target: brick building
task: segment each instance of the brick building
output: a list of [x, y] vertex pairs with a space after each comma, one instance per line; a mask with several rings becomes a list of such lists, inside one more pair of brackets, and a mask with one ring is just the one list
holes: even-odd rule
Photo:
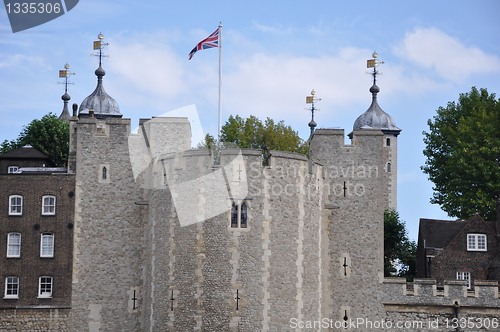
[[500, 280], [499, 268], [500, 258], [500, 244], [496, 222], [483, 220], [480, 215], [476, 214], [470, 220], [462, 221], [455, 221], [420, 219], [417, 255], [417, 278], [435, 278], [440, 285], [446, 279], [466, 280], [468, 287], [472, 289], [474, 280]]
[[1, 173], [0, 178], [0, 258], [0, 275], [3, 287], [0, 302], [0, 316], [3, 309], [14, 308], [25, 311], [28, 316], [32, 311], [60, 309], [68, 309], [71, 301], [72, 259], [75, 179], [74, 175], [68, 174], [66, 168], [52, 167], [49, 157], [32, 147], [26, 146], [0, 156]]

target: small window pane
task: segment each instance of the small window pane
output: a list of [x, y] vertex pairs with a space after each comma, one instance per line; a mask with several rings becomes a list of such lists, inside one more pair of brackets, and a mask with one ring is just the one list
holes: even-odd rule
[[478, 235], [477, 240], [477, 249], [481, 250], [485, 250], [486, 248], [486, 236], [484, 235]]
[[469, 250], [473, 250], [476, 249], [475, 236], [473, 235], [468, 235], [468, 248]]

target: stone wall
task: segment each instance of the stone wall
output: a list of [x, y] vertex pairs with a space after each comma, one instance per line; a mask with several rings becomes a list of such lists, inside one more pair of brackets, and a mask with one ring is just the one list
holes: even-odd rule
[[20, 308], [16, 309], [0, 309], [0, 331], [7, 332], [16, 332], [20, 331], [27, 332], [71, 332], [75, 330], [70, 323], [70, 308], [62, 309], [27, 308], [23, 309]]
[[135, 203], [144, 201], [143, 190], [135, 183], [129, 155], [128, 138], [130, 131], [130, 119], [113, 119], [99, 120], [92, 118], [82, 118], [72, 124], [72, 134], [76, 136], [76, 195], [74, 239], [72, 316], [73, 331], [140, 331], [140, 300], [143, 281], [142, 259], [144, 236], [144, 215], [146, 211], [144, 207]]
[[328, 221], [327, 227], [328, 237], [326, 245], [329, 251], [325, 254], [327, 275], [324, 281], [323, 291], [325, 298], [325, 313], [335, 322], [342, 322], [360, 318], [373, 320], [383, 318], [383, 307], [381, 303], [381, 283], [383, 279], [383, 213], [389, 206], [390, 193], [385, 174], [387, 159], [384, 134], [380, 131], [362, 130], [354, 132], [352, 145], [344, 145], [344, 131], [320, 129], [315, 132], [311, 141], [311, 157], [324, 165], [326, 176], [325, 193], [326, 197], [324, 214]]
[[435, 279], [415, 279], [413, 283], [407, 284], [405, 278], [387, 278], [383, 283], [384, 297], [383, 302], [386, 313], [385, 320], [386, 324], [390, 324], [396, 328], [397, 324], [402, 327], [407, 327], [401, 331], [479, 331], [486, 330], [495, 331], [500, 329], [500, 305], [498, 281], [475, 281], [473, 290], [467, 289], [466, 281], [456, 280], [445, 280], [442, 286], [438, 285]]
[[[150, 168], [157, 178], [149, 198], [148, 250], [149, 264], [146, 280], [152, 281], [144, 299], [148, 317], [145, 327], [153, 331], [210, 331], [282, 331], [289, 328], [291, 318], [320, 317], [321, 297], [321, 230], [322, 168], [312, 164], [302, 155], [273, 151], [269, 167], [262, 167], [262, 152], [254, 150], [223, 150], [220, 165], [212, 165], [212, 157], [208, 151], [188, 151], [180, 154], [163, 156]], [[231, 203], [241, 204], [243, 200], [248, 207], [248, 223], [246, 228], [231, 228]], [[179, 204], [178, 198], [185, 194], [197, 197], [191, 208], [195, 212], [187, 222]], [[223, 207], [222, 213], [210, 209], [218, 204]], [[217, 190], [228, 190], [221, 195]]]

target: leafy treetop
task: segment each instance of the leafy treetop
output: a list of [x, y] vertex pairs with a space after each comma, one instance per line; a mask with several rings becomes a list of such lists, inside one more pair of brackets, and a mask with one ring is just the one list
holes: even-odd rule
[[26, 126], [24, 126], [18, 138], [10, 141], [6, 140], [0, 145], [0, 154], [8, 152], [27, 145], [30, 145], [47, 155], [54, 163], [57, 166], [63, 167], [67, 165], [69, 146], [69, 123], [64, 121], [59, 120], [55, 114], [50, 113], [39, 119], [34, 119]]
[[[245, 119], [237, 115], [233, 116], [231, 115], [221, 129], [221, 137], [220, 139], [222, 143], [232, 143], [241, 148], [251, 148], [271, 150], [290, 151], [304, 154], [308, 154], [308, 146], [306, 142], [299, 137], [298, 133], [289, 126], [285, 125], [283, 120], [276, 123], [273, 119], [268, 118], [263, 122], [255, 116], [251, 116]], [[205, 140], [199, 147], [212, 147], [215, 143], [214, 136], [206, 135]]]
[[422, 169], [434, 184], [434, 191], [431, 203], [440, 204], [443, 210], [451, 216], [463, 219], [468, 219], [478, 211], [486, 220], [495, 220], [495, 206], [500, 187], [500, 100], [495, 99], [495, 94], [488, 94], [486, 89], [477, 89], [473, 87], [469, 93], [460, 94], [458, 102], [449, 102], [447, 107], [439, 107], [437, 114], [433, 119], [428, 120], [429, 132], [424, 132], [426, 147], [423, 152], [427, 159]]

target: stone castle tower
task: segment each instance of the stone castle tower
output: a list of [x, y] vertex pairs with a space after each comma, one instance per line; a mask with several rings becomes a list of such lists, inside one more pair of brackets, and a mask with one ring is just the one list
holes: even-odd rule
[[389, 115], [382, 111], [377, 102], [378, 88], [375, 83], [370, 90], [373, 96], [372, 105], [356, 120], [351, 135], [352, 145], [344, 145], [344, 130], [317, 129], [310, 138], [311, 158], [295, 153], [271, 151], [269, 165], [262, 165], [262, 151], [242, 149], [223, 150], [216, 165], [211, 150], [190, 150], [190, 127], [187, 118], [164, 118], [142, 119], [137, 134], [130, 134], [130, 120], [122, 118], [118, 105], [103, 89], [104, 71], [100, 65], [95, 73], [98, 78], [97, 87], [70, 119], [71, 133], [69, 169], [76, 174], [72, 325], [79, 331], [285, 331], [305, 321], [330, 322], [322, 330], [335, 330], [338, 324], [360, 317], [376, 320], [383, 316], [382, 292], [383, 272], [383, 210], [396, 207], [397, 139], [400, 130]]

